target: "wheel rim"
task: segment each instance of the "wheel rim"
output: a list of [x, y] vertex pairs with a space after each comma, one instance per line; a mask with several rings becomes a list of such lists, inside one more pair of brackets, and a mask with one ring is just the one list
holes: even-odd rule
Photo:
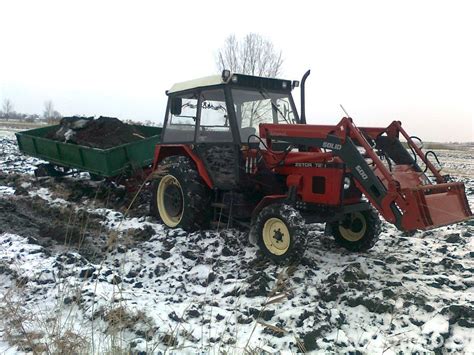
[[339, 225], [339, 231], [342, 237], [347, 240], [351, 242], [357, 242], [363, 238], [367, 230], [367, 223], [365, 218], [363, 214], [359, 212], [350, 214], [350, 224], [347, 228], [342, 225]]
[[158, 210], [161, 218], [166, 225], [170, 227], [176, 227], [181, 221], [183, 214], [184, 199], [181, 186], [178, 180], [173, 175], [165, 175], [160, 181], [157, 193], [157, 200]]
[[269, 252], [275, 255], [281, 255], [285, 254], [288, 250], [290, 246], [290, 234], [288, 229], [285, 223], [281, 220], [277, 218], [270, 218], [265, 222], [262, 233], [263, 239], [265, 246]]

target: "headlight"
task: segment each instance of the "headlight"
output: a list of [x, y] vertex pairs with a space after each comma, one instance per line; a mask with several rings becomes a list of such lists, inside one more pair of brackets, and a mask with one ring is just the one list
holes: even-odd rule
[[343, 186], [344, 190], [350, 189], [349, 188], [351, 185], [351, 179], [349, 177], [345, 177], [344, 180], [344, 184]]

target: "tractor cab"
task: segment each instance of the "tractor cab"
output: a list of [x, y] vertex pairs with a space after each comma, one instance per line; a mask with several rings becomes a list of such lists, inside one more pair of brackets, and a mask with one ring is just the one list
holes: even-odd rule
[[292, 89], [299, 84], [293, 81], [258, 77], [231, 73], [225, 69], [222, 74], [176, 84], [167, 93], [169, 98], [162, 136], [161, 145], [178, 145], [190, 147], [203, 163], [211, 181], [212, 185], [224, 190], [232, 190], [239, 186], [245, 178], [246, 151], [250, 143], [258, 144], [261, 140], [258, 135], [260, 124], [299, 124], [299, 117], [291, 93]]
[[282, 123], [287, 124], [299, 123], [299, 117], [291, 93], [292, 89], [299, 84], [294, 81], [257, 77], [239, 74], [231, 74], [228, 70], [224, 70], [222, 74], [176, 84], [166, 93], [169, 97], [162, 138], [162, 143], [196, 144], [217, 143], [235, 144], [240, 146], [249, 143], [259, 131], [259, 125], [263, 123], [272, 124]]

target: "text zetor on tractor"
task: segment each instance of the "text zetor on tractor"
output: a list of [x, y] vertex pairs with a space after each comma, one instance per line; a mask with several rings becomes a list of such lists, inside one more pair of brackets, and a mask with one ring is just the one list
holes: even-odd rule
[[[463, 182], [449, 182], [428, 159], [430, 155], [438, 160], [433, 152], [425, 153], [403, 129], [400, 122], [395, 121], [385, 128], [357, 128], [350, 117], [345, 117], [336, 125], [307, 125], [304, 113], [304, 82], [309, 72], [303, 77], [301, 117], [298, 115], [291, 91], [299, 82], [233, 74], [226, 70], [222, 74], [174, 85], [167, 93], [169, 97], [161, 142], [156, 147], [154, 161], [155, 179], [153, 185], [152, 213], [170, 228], [182, 228], [188, 231], [203, 229], [215, 224], [225, 227], [238, 224], [250, 226], [250, 236], [267, 256], [278, 262], [286, 261], [297, 255], [301, 255], [307, 229], [305, 223], [326, 223], [327, 229], [341, 246], [353, 251], [364, 251], [374, 246], [380, 232], [379, 214], [402, 231], [424, 230], [463, 221], [473, 217], [465, 194]], [[404, 145], [399, 141], [402, 137], [407, 141]]]

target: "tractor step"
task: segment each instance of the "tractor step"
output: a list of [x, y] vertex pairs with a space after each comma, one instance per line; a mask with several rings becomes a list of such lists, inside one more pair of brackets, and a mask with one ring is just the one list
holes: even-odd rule
[[224, 203], [216, 202], [212, 203], [211, 202], [211, 207], [216, 208], [224, 209], [228, 209], [229, 207], [229, 205]]
[[210, 222], [212, 228], [217, 230], [225, 228], [232, 227], [232, 220], [229, 214], [230, 214], [231, 209], [229, 205], [225, 203], [219, 202], [214, 202], [210, 204], [214, 211], [213, 213], [214, 217], [213, 218], [214, 220]]

